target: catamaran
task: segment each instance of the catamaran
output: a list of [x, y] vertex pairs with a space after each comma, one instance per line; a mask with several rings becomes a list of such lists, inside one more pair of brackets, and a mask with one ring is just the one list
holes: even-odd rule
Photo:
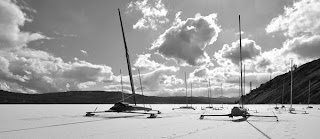
[[[121, 27], [122, 34], [123, 38], [126, 55], [127, 65], [130, 79], [130, 83], [132, 92], [133, 102], [134, 100], [134, 105], [130, 105], [129, 103], [124, 102], [124, 100], [118, 102], [114, 104], [115, 105], [108, 110], [104, 111], [100, 111], [86, 112], [86, 116], [94, 116], [96, 112], [97, 113], [116, 112], [121, 113], [119, 112], [126, 113], [133, 113], [144, 114], [148, 114], [151, 116], [148, 118], [156, 118], [157, 115], [155, 114], [159, 114], [162, 113], [158, 110], [152, 110], [151, 108], [139, 106], [136, 105], [136, 101], [134, 84], [132, 74], [131, 68], [129, 55], [125, 37], [122, 21], [121, 16], [120, 9], [118, 9], [119, 16]], [[150, 113], [152, 112], [157, 112], [155, 113]]]

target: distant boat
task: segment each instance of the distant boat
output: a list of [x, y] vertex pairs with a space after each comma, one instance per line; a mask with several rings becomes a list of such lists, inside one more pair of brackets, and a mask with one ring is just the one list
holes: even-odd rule
[[293, 84], [293, 77], [292, 68], [293, 70], [292, 65], [292, 58], [290, 62], [290, 66], [291, 80], [291, 88], [290, 101], [290, 105], [289, 112], [292, 113], [292, 111], [296, 111], [295, 110], [292, 106], [292, 98]]
[[284, 91], [285, 90], [284, 81], [283, 82], [283, 88], [281, 98], [282, 99], [281, 104], [282, 104], [281, 108], [285, 108], [285, 106], [283, 105]]
[[[220, 87], [221, 91], [221, 99], [223, 96], [223, 87], [222, 89], [223, 85], [221, 82], [221, 89]], [[221, 107], [221, 108], [225, 108], [223, 106], [223, 101], [221, 101], [222, 106]]]
[[[186, 75], [186, 71], [185, 73], [185, 79], [186, 93], [186, 106], [182, 106], [178, 108], [174, 108], [171, 110], [180, 109], [191, 109], [196, 110], [194, 109], [196, 108], [192, 107], [192, 103], [191, 106], [188, 106], [188, 99], [187, 86]], [[191, 88], [191, 93], [192, 91], [192, 86]], [[191, 96], [192, 98], [192, 93]]]
[[[223, 107], [223, 102], [221, 101], [222, 106], [220, 107], [214, 107], [213, 110], [221, 110], [225, 107]], [[221, 97], [220, 95], [221, 99], [223, 97], [222, 92], [222, 82], [221, 85], [221, 89], [220, 87]]]
[[309, 91], [308, 96], [308, 107], [306, 108], [312, 108], [314, 107], [310, 106], [310, 78], [309, 81], [309, 89], [308, 93]]
[[211, 101], [212, 98], [211, 91], [210, 79], [209, 78], [207, 86], [208, 94], [208, 102], [209, 106], [205, 107], [206, 108], [212, 109], [213, 107]]

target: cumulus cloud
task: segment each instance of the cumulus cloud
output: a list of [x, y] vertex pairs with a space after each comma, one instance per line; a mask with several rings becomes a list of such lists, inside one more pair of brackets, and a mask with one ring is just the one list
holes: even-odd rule
[[42, 93], [62, 91], [73, 90], [79, 90], [85, 88], [98, 82], [102, 82], [110, 80], [113, 80], [113, 74], [110, 67], [103, 65], [97, 65], [82, 61], [77, 60], [73, 62], [65, 62], [60, 58], [53, 55], [47, 52], [39, 50], [35, 50], [27, 47], [29, 42], [41, 39], [47, 39], [49, 38], [39, 33], [22, 32], [19, 28], [24, 25], [25, 22], [32, 22], [27, 16], [15, 2], [16, 1], [2, 0], [0, 3], [0, 78], [0, 87], [5, 90], [18, 92], [31, 93]]
[[194, 66], [200, 65], [205, 63], [207, 63], [203, 61], [207, 61], [208, 57], [204, 51], [204, 48], [208, 45], [212, 44], [217, 40], [218, 34], [221, 30], [219, 26], [216, 23], [217, 18], [217, 14], [211, 14], [207, 16], [202, 16], [198, 14], [193, 18], [189, 18], [185, 21], [175, 20], [180, 23], [178, 23], [167, 30], [161, 35], [158, 38], [153, 44], [153, 46], [149, 49], [153, 50], [164, 57], [170, 59], [174, 59], [178, 62], [183, 64], [184, 63]]
[[[227, 63], [229, 59], [233, 64], [238, 65], [240, 61], [240, 42], [238, 41], [234, 42], [233, 42], [231, 46], [227, 45], [228, 44], [223, 45], [222, 49], [215, 53], [215, 58], [219, 60], [217, 61], [221, 63], [219, 64]], [[244, 39], [242, 41], [242, 59], [243, 61], [248, 59], [251, 60], [256, 58], [256, 57], [261, 55], [261, 48], [260, 46], [256, 44], [254, 40]]]
[[[144, 95], [162, 95], [160, 96], [173, 95], [175, 92], [175, 88], [183, 83], [184, 83], [182, 79], [177, 78], [175, 74], [180, 70], [180, 68], [173, 66], [169, 66], [162, 64], [159, 63], [153, 60], [151, 60], [151, 54], [141, 54], [143, 55], [138, 55], [138, 58], [133, 65], [135, 69], [140, 69], [141, 73], [140, 75], [144, 93]], [[112, 76], [112, 78], [110, 78], [111, 84], [109, 84], [104, 88], [113, 90], [116, 89], [121, 89], [120, 83], [121, 79], [120, 75], [118, 76]], [[135, 72], [134, 71], [133, 79], [135, 88], [137, 93], [141, 92], [141, 88], [139, 79], [139, 75]], [[122, 79], [124, 86], [125, 92], [131, 93], [130, 83], [129, 76], [127, 75], [122, 77]]]
[[25, 46], [28, 42], [48, 38], [40, 33], [21, 32], [19, 28], [19, 27], [24, 25], [25, 22], [31, 22], [32, 20], [26, 17], [25, 13], [22, 12], [19, 6], [16, 5], [13, 1], [7, 0], [3, 0], [1, 1], [0, 2], [0, 18], [1, 16], [0, 25], [0, 31], [1, 29], [0, 36], [0, 48], [8, 48], [21, 47]]
[[161, 82], [162, 84], [164, 79], [166, 79], [162, 77], [167, 74], [172, 74], [176, 72], [178, 70], [174, 67], [162, 67], [164, 68], [160, 68], [154, 71], [144, 74], [141, 76], [143, 80], [142, 81], [142, 82], [144, 85], [149, 87], [149, 89], [154, 90], [155, 90], [159, 89]]
[[271, 60], [267, 58], [261, 57], [256, 61], [255, 65], [256, 63], [256, 68], [259, 72], [260, 71], [264, 69], [266, 69], [267, 66], [271, 65]]
[[266, 31], [269, 33], [279, 31], [285, 31], [285, 35], [289, 37], [293, 37], [300, 36], [306, 34], [319, 34], [320, 32], [320, 22], [319, 24], [320, 16], [319, 17], [320, 11], [319, 9], [320, 5], [320, 1], [318, 0], [302, 0], [294, 3], [292, 7], [285, 7], [284, 10], [285, 10], [284, 14], [280, 15], [272, 20], [268, 26], [266, 27]]
[[166, 16], [168, 12], [161, 0], [154, 0], [156, 1], [150, 0], [144, 0], [140, 1], [132, 2], [128, 5], [129, 10], [134, 10], [139, 11], [142, 13], [143, 17], [140, 19], [139, 19], [137, 23], [133, 25], [133, 28], [136, 29], [146, 29], [150, 28], [156, 30], [159, 25], [162, 24], [169, 22], [169, 20]]
[[[175, 91], [177, 87], [177, 86], [182, 85], [180, 84], [184, 83], [182, 79], [177, 78], [175, 74], [180, 69], [175, 67], [171, 66], [170, 67], [162, 65], [162, 66], [154, 70], [150, 71], [146, 71], [142, 72], [140, 77], [141, 77], [142, 86], [143, 86], [144, 95], [150, 95], [154, 96], [158, 95], [163, 96], [172, 95], [177, 92]], [[128, 76], [123, 76], [123, 81], [125, 92], [131, 93], [131, 89], [130, 85], [129, 78]], [[104, 87], [107, 89], [121, 89], [120, 82], [120, 78], [119, 76], [115, 76], [112, 80], [118, 82], [118, 85], [108, 85]], [[135, 74], [137, 75], [133, 75], [134, 85], [135, 85], [136, 93], [141, 91], [141, 88], [139, 79], [139, 75]]]
[[176, 85], [180, 85], [184, 83], [184, 82], [183, 80], [178, 78], [174, 75], [164, 75], [162, 78], [160, 83], [167, 87], [175, 87]]
[[197, 69], [193, 72], [192, 73], [191, 72], [192, 76], [197, 77], [204, 77], [208, 75], [209, 70], [206, 68], [200, 68], [202, 69]]
[[142, 55], [138, 55], [138, 58], [134, 64], [134, 67], [145, 70], [145, 69], [151, 71], [149, 70], [154, 70], [162, 66], [162, 65], [158, 63], [153, 60], [151, 60], [151, 54], [140, 54]]
[[86, 86], [93, 85], [92, 81], [93, 82], [102, 82], [108, 80], [112, 80], [113, 74], [110, 67], [102, 65], [96, 65], [83, 61], [70, 62], [66, 63], [60, 58], [54, 56], [45, 52], [26, 48], [22, 48], [22, 49], [6, 51], [1, 50], [1, 63], [6, 63], [1, 68], [0, 76], [2, 77], [2, 80], [11, 83], [16, 83], [16, 86], [20, 86], [21, 90], [34, 90], [39, 93], [50, 92], [73, 90], [81, 90]]
[[319, 52], [320, 54], [319, 44], [320, 44], [319, 40], [320, 32], [320, 9], [319, 11], [320, 4], [320, 0], [302, 0], [296, 2], [290, 7], [285, 7], [283, 14], [273, 19], [270, 23], [266, 28], [266, 32], [269, 33], [280, 32], [284, 32], [284, 34], [287, 38], [286, 42], [283, 44], [283, 48], [280, 49], [283, 55], [293, 54], [297, 55], [300, 59], [304, 59], [304, 62], [306, 62], [320, 57]]
[[[163, 65], [154, 70], [141, 74], [141, 78], [143, 86], [145, 90], [146, 94], [152, 95], [156, 95], [161, 94], [166, 92], [161, 92], [161, 90], [163, 91], [166, 87], [180, 84], [181, 83], [181, 79], [176, 78], [176, 77], [174, 74], [180, 69], [172, 66], [169, 67]], [[135, 83], [138, 83], [138, 78], [137, 75], [135, 79]]]
[[284, 44], [283, 53], [285, 54], [289, 53], [293, 53], [298, 55], [304, 58], [314, 59], [315, 58], [319, 58], [320, 50], [320, 35], [313, 35], [315, 36], [308, 37], [304, 36], [300, 37], [293, 38], [295, 39], [287, 40]]
[[78, 86], [80, 89], [85, 89], [89, 87], [89, 86], [96, 85], [96, 82], [90, 81], [87, 82], [79, 83]]

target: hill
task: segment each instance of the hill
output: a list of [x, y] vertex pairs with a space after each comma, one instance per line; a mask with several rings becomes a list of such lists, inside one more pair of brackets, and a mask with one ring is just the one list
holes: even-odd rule
[[[0, 90], [0, 104], [112, 104], [117, 102], [121, 100], [122, 96], [122, 92], [117, 92], [95, 91], [78, 91], [58, 92], [54, 93], [36, 94], [30, 94], [16, 93], [5, 91]], [[142, 104], [144, 99], [146, 104], [186, 104], [186, 97], [168, 97], [146, 96], [136, 94], [136, 99], [138, 104]], [[226, 103], [233, 103], [239, 98], [212, 98], [210, 102], [220, 104], [221, 102]], [[198, 104], [204, 104], [208, 103], [208, 98], [204, 97], [193, 97], [189, 99], [189, 103]], [[129, 98], [125, 101], [133, 104], [133, 99]], [[126, 97], [130, 97], [132, 94], [125, 94]]]
[[[311, 93], [310, 103], [315, 104], [320, 104], [320, 58], [311, 62], [305, 64], [293, 70], [293, 103], [296, 104], [302, 103], [303, 104], [308, 104], [309, 83], [310, 79], [310, 95]], [[257, 103], [261, 104], [276, 103], [281, 103], [282, 99], [282, 92], [283, 94], [283, 103], [290, 103], [291, 79], [291, 75], [290, 71], [286, 73], [278, 76], [271, 80], [267, 82], [256, 89], [252, 90], [248, 95], [244, 96], [244, 103]]]

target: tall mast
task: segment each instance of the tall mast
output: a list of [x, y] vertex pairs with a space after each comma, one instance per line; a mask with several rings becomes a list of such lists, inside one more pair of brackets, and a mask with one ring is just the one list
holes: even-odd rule
[[292, 58], [290, 63], [291, 73], [291, 89], [290, 102], [291, 106], [290, 104], [290, 109], [292, 109], [292, 95], [293, 83], [292, 70]]
[[212, 107], [211, 98], [212, 98], [211, 89], [210, 78], [209, 81], [209, 88], [210, 100], [210, 104]]
[[249, 94], [252, 90], [252, 82], [250, 82], [250, 89]]
[[309, 108], [310, 100], [310, 78], [309, 81], [309, 89], [308, 102], [308, 106]]
[[143, 100], [143, 104], [145, 107], [145, 101], [144, 103], [145, 100], [143, 94], [143, 88], [141, 80], [140, 71], [138, 68], [139, 77], [141, 89]]
[[121, 83], [122, 97], [122, 102], [124, 102], [124, 97], [123, 86], [122, 77], [121, 68], [120, 70], [121, 79]]
[[191, 93], [190, 104], [192, 108], [192, 83], [190, 83], [191, 89]]
[[[222, 86], [222, 82], [221, 84], [221, 97], [223, 97], [223, 93]], [[221, 100], [222, 106], [223, 108], [223, 102]]]
[[123, 26], [121, 16], [120, 9], [118, 9], [119, 16], [121, 25], [122, 34], [125, 48], [126, 53], [126, 57], [128, 69], [130, 80], [131, 88], [133, 96], [134, 104], [136, 105], [135, 89], [134, 86], [132, 75], [130, 60], [128, 52], [128, 50], [125, 37]]
[[284, 84], [284, 79], [283, 81], [283, 89], [281, 97], [282, 100], [281, 101], [283, 107], [283, 102], [284, 94], [283, 96], [285, 87]]
[[242, 83], [242, 51], [241, 36], [241, 27], [240, 14], [239, 17], [239, 29], [240, 43], [240, 79], [241, 77], [240, 82], [241, 90], [240, 88], [241, 98], [241, 103], [243, 109], [243, 91], [242, 86], [243, 88]]
[[207, 84], [208, 97], [209, 108], [211, 106], [210, 101], [210, 95], [209, 88], [209, 84]]
[[188, 101], [187, 90], [187, 86], [186, 75], [186, 71], [185, 74], [185, 80], [186, 92], [186, 101], [188, 107]]
[[243, 95], [246, 95], [245, 84], [246, 84], [245, 79], [246, 76], [245, 75], [246, 67], [245, 69], [245, 64], [243, 64], [244, 68], [243, 72], [244, 74], [243, 80], [244, 78], [243, 85], [243, 89], [244, 87], [243, 92], [244, 90]]
[[240, 98], [239, 105], [241, 105], [241, 86], [240, 81], [241, 83], [241, 78], [239, 76], [239, 96]]

